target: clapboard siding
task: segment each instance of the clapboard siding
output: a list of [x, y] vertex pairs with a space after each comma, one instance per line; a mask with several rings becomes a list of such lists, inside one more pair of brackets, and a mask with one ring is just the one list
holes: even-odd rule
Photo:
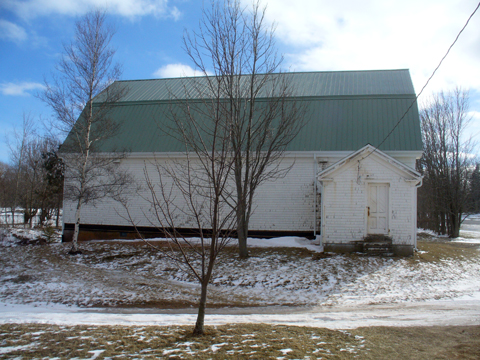
[[413, 182], [408, 182], [405, 176], [396, 169], [392, 165], [379, 160], [376, 156], [371, 156], [366, 159], [362, 160], [359, 165], [358, 161], [352, 161], [334, 173], [329, 181], [324, 181], [324, 188], [323, 192], [324, 202], [323, 227], [323, 243], [348, 243], [362, 240], [367, 234], [367, 211], [368, 202], [367, 195], [369, 183], [384, 183], [389, 184], [389, 209], [388, 213], [389, 229], [389, 234], [392, 238], [394, 244], [403, 245], [414, 245], [415, 225], [414, 221], [416, 214], [415, 203], [416, 189]]
[[[313, 187], [314, 171], [313, 158], [285, 159], [282, 166], [286, 168], [292, 166], [291, 171], [283, 178], [267, 182], [258, 188], [255, 198], [254, 211], [250, 224], [250, 229], [255, 230], [292, 231], [313, 231], [313, 212], [314, 202]], [[137, 180], [137, 184], [141, 184], [143, 189], [139, 194], [131, 195], [128, 204], [128, 210], [137, 226], [151, 226], [158, 223], [149, 211], [151, 205], [144, 199], [150, 199], [151, 196], [145, 185], [145, 168], [152, 182], [158, 184], [158, 173], [152, 159], [125, 159], [120, 166], [128, 170]], [[93, 205], [83, 206], [81, 213], [81, 220], [82, 224], [121, 225], [128, 226], [132, 225], [123, 206], [112, 199], [105, 199]], [[75, 205], [65, 200], [65, 223], [74, 223]], [[179, 214], [176, 225], [184, 228], [197, 227], [192, 219]], [[182, 196], [178, 191], [172, 194], [179, 202]], [[165, 184], [169, 187], [172, 183], [164, 176]], [[166, 160], [156, 160], [164, 164]]]
[[261, 230], [279, 230], [313, 231], [314, 217], [314, 190], [313, 186], [314, 174], [314, 163], [313, 158], [287, 159], [284, 162], [285, 166], [293, 166], [290, 172], [283, 178], [263, 184], [258, 190], [255, 197], [255, 211], [250, 224], [250, 229]]
[[[322, 212], [322, 238], [324, 243], [346, 244], [363, 239], [367, 234], [367, 200], [368, 184], [372, 182], [389, 184], [389, 208], [388, 212], [389, 234], [397, 245], [413, 245], [415, 240], [416, 196], [415, 183], [406, 181], [406, 175], [395, 166], [383, 160], [375, 154], [361, 161], [359, 169], [357, 160], [351, 161], [337, 169], [328, 180], [323, 181], [323, 208], [318, 207]], [[315, 205], [314, 189], [315, 161], [313, 156], [288, 157], [283, 160], [282, 167], [293, 167], [285, 177], [264, 183], [257, 189], [254, 201], [254, 213], [250, 221], [250, 231], [297, 232], [313, 232], [315, 219], [314, 209]], [[135, 225], [147, 227], [160, 226], [159, 222], [152, 215], [148, 201], [151, 197], [145, 183], [145, 169], [153, 183], [159, 184], [158, 174], [153, 158], [126, 158], [120, 165], [129, 171], [143, 188], [139, 193], [133, 194], [133, 190], [126, 191], [125, 195], [129, 194], [128, 209]], [[81, 224], [121, 226], [132, 226], [125, 210], [121, 205], [112, 199], [105, 199], [93, 205], [83, 206], [81, 216]], [[320, 152], [316, 157], [318, 172], [341, 159], [333, 156], [322, 157]], [[179, 214], [175, 225], [180, 228], [197, 228], [196, 224], [191, 217]], [[64, 223], [74, 223], [75, 205], [65, 200], [64, 209]], [[173, 192], [172, 196], [177, 197], [177, 204], [182, 206], [180, 193]], [[167, 164], [174, 159], [157, 159], [160, 164]], [[405, 157], [397, 159], [405, 163], [412, 163]], [[169, 178], [164, 177], [165, 184], [169, 187]]]

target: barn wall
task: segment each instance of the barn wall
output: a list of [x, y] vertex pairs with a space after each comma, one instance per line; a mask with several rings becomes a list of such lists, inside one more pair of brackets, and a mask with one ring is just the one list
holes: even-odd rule
[[[386, 182], [390, 184], [390, 197], [389, 223], [393, 239], [396, 244], [413, 244], [415, 231], [414, 226], [416, 207], [415, 202], [415, 187], [404, 181], [403, 173], [384, 161], [379, 161], [376, 156], [371, 156], [362, 162], [360, 171], [361, 179], [357, 184], [358, 169], [356, 160], [334, 172], [332, 181], [324, 181], [323, 199], [322, 230], [324, 243], [348, 244], [352, 241], [362, 240], [366, 233], [366, 219], [367, 185], [368, 181]], [[265, 183], [259, 188], [255, 197], [255, 205], [250, 227], [252, 234], [256, 231], [260, 235], [271, 232], [272, 236], [285, 234], [313, 235], [314, 213], [314, 157], [298, 157], [284, 159], [284, 167], [292, 166], [290, 172], [283, 178]], [[146, 166], [153, 183], [158, 183], [158, 174], [151, 159], [129, 158], [122, 160], [121, 166], [131, 172], [144, 189], [138, 194], [133, 195], [133, 189], [125, 191], [125, 196], [129, 194], [128, 208], [136, 226], [151, 227], [159, 223], [152, 214], [148, 200], [152, 197], [146, 189], [144, 170]], [[98, 235], [82, 235], [85, 239], [96, 238], [116, 238], [121, 234], [125, 234], [121, 227], [131, 227], [132, 223], [128, 220], [126, 211], [120, 204], [111, 199], [105, 199], [92, 205], [82, 207], [81, 224], [103, 226], [102, 229], [117, 227], [113, 233], [106, 235], [103, 229]], [[70, 228], [75, 221], [75, 205], [65, 200], [64, 209], [64, 221]], [[197, 227], [195, 223], [186, 216], [179, 214], [176, 226], [187, 229]], [[317, 169], [319, 170], [339, 160], [339, 158], [325, 158], [317, 157]], [[172, 196], [181, 199], [180, 193], [173, 192]], [[366, 174], [370, 176], [366, 182]]]
[[348, 245], [355, 241], [361, 241], [367, 234], [367, 198], [368, 184], [373, 182], [389, 184], [389, 235], [393, 240], [393, 244], [413, 246], [415, 233], [415, 188], [412, 182], [406, 182], [404, 173], [376, 156], [371, 156], [360, 162], [360, 169], [357, 159], [353, 159], [348, 163], [328, 176], [329, 180], [325, 181], [323, 190], [324, 204], [322, 220], [323, 243], [327, 244], [331, 243]]
[[[313, 209], [314, 205], [313, 184], [314, 173], [313, 158], [285, 159], [281, 168], [293, 167], [284, 178], [264, 183], [258, 190], [255, 198], [254, 213], [251, 219], [250, 229], [262, 231], [295, 231], [300, 232], [313, 231], [314, 216]], [[151, 160], [141, 159], [123, 159], [121, 166], [128, 170], [137, 180], [137, 184], [142, 184], [144, 189], [133, 196], [133, 189], [126, 190], [124, 194], [132, 193], [129, 197], [128, 209], [135, 223], [139, 226], [152, 226], [152, 223], [158, 223], [150, 210], [151, 206], [147, 199], [151, 199], [151, 195], [145, 185], [145, 165], [153, 183], [159, 184], [158, 172]], [[104, 199], [94, 205], [82, 206], [81, 219], [82, 224], [88, 224], [126, 226], [132, 225], [123, 206], [111, 199]], [[64, 223], [74, 223], [75, 205], [65, 200], [64, 209]], [[179, 213], [176, 224], [180, 228], [192, 228], [197, 227], [193, 219]], [[171, 198], [176, 197], [177, 205], [182, 197], [180, 193], [174, 191]], [[165, 177], [165, 186], [170, 189], [171, 182]], [[158, 162], [164, 163], [165, 159]]]
[[296, 159], [285, 159], [284, 166], [293, 166], [290, 172], [283, 178], [265, 183], [259, 188], [255, 197], [255, 210], [251, 220], [251, 229], [266, 230], [280, 230], [313, 231], [314, 217], [314, 190], [313, 186], [314, 172], [314, 165], [313, 158], [298, 158]]

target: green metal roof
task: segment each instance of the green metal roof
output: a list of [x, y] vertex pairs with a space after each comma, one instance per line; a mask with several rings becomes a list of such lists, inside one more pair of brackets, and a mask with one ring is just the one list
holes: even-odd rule
[[[367, 144], [377, 146], [391, 130], [414, 100], [415, 94], [408, 70], [378, 70], [374, 71], [350, 71], [328, 72], [286, 73], [295, 90], [294, 94], [295, 100], [305, 105], [307, 122], [298, 135], [288, 146], [287, 151], [355, 151]], [[169, 79], [122, 81], [114, 84], [128, 87], [128, 94], [114, 106], [109, 115], [122, 123], [122, 131], [114, 138], [106, 142], [99, 150], [106, 151], [111, 148], [126, 149], [132, 152], [179, 152], [184, 150], [182, 144], [166, 133], [165, 129], [171, 128], [169, 117], [165, 115], [174, 103], [172, 99], [184, 98], [185, 90], [194, 81], [205, 81], [205, 78], [179, 78]], [[402, 122], [380, 148], [382, 150], [396, 150], [417, 151], [422, 150], [422, 145], [417, 104], [414, 104]]]
[[[294, 91], [293, 96], [307, 97], [342, 96], [377, 95], [402, 95], [415, 93], [408, 70], [351, 71], [287, 73], [282, 74], [291, 85]], [[118, 85], [126, 86], [128, 90], [126, 95], [122, 100], [123, 102], [154, 101], [185, 98], [186, 91], [194, 86], [202, 86], [206, 81], [206, 77], [199, 77], [191, 78], [186, 77], [182, 78], [143, 80], [117, 81]]]

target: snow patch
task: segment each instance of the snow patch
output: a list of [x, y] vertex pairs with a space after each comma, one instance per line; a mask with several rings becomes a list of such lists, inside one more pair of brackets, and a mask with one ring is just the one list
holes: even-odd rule
[[88, 353], [92, 353], [94, 355], [89, 359], [91, 360], [95, 359], [102, 354], [105, 350], [91, 350], [93, 351], [88, 351]]
[[0, 354], [7, 354], [11, 352], [17, 351], [21, 351], [30, 349], [40, 344], [35, 342], [31, 344], [19, 346], [14, 346], [0, 347]]

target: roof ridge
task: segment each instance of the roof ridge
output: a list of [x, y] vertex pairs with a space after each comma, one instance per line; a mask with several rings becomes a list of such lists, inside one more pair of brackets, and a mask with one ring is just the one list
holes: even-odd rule
[[[307, 71], [291, 72], [273, 73], [269, 75], [288, 74], [292, 75], [299, 74], [316, 74], [339, 73], [345, 73], [378, 72], [383, 72], [406, 71], [410, 70], [407, 68], [402, 68], [398, 69], [383, 69], [361, 70], [337, 70], [315, 71]], [[164, 78], [140, 79], [118, 80], [114, 82], [130, 82], [153, 81], [160, 81], [186, 79], [192, 79], [197, 78], [199, 79], [208, 77], [203, 75], [201, 76], [183, 76]], [[244, 74], [240, 76], [247, 76], [252, 74]], [[258, 75], [266, 75], [265, 73], [257, 74]]]
[[[392, 93], [388, 94], [373, 94], [351, 95], [323, 95], [317, 96], [313, 95], [301, 96], [292, 96], [285, 99], [288, 101], [308, 101], [331, 100], [352, 100], [373, 99], [378, 100], [383, 99], [388, 100], [411, 99], [416, 97], [415, 93], [407, 93], [399, 94]], [[185, 102], [185, 98], [170, 98], [168, 99], [133, 100], [120, 100], [115, 103], [114, 106], [120, 105], [122, 106], [134, 104], [155, 104]], [[209, 98], [198, 98], [189, 100], [192, 103], [201, 102]], [[269, 97], [258, 97], [257, 100], [262, 102], [272, 98]], [[226, 100], [228, 98], [221, 98], [222, 100]]]

